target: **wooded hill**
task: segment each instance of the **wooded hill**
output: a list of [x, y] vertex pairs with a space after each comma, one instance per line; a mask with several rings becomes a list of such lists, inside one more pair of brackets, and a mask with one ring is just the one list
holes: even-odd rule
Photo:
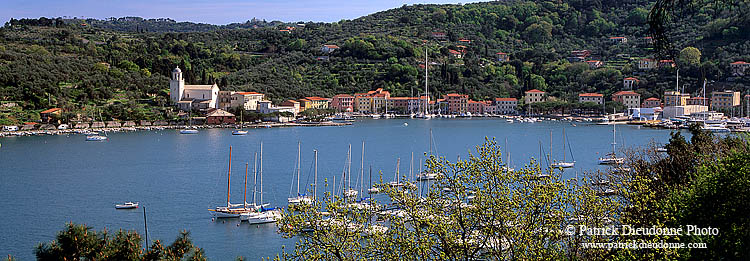
[[[469, 94], [472, 99], [481, 100], [497, 97], [520, 97], [524, 91], [534, 88], [544, 90], [563, 101], [575, 102], [579, 92], [600, 92], [607, 97], [622, 88], [622, 79], [631, 76], [640, 78], [637, 90], [643, 98], [658, 97], [667, 88], [674, 88], [675, 68], [637, 71], [637, 60], [643, 58], [670, 59], [665, 57], [653, 57], [651, 46], [644, 40], [649, 34], [646, 22], [652, 1], [639, 0], [565, 1], [521, 1], [509, 0], [459, 5], [411, 5], [376, 13], [356, 19], [329, 23], [299, 22], [268, 22], [256, 19], [242, 23], [221, 26], [174, 21], [169, 19], [144, 19], [131, 17], [105, 20], [49, 18], [10, 20], [0, 30], [0, 101], [19, 101], [23, 110], [0, 111], [0, 123], [34, 120], [36, 110], [61, 106], [71, 113], [94, 107], [102, 109], [105, 117], [124, 120], [169, 118], [175, 115], [168, 107], [168, 74], [176, 65], [181, 67], [189, 84], [217, 82], [222, 89], [264, 92], [273, 101], [316, 95], [325, 96], [383, 88], [399, 97], [423, 91], [425, 47], [428, 55], [431, 92], [438, 94], [456, 92]], [[710, 81], [709, 90], [729, 88], [744, 91], [750, 80], [730, 76], [729, 63], [740, 60], [750, 61], [750, 17], [746, 0], [740, 6], [704, 5], [672, 23], [670, 33], [678, 51], [686, 47], [695, 47], [701, 52], [674, 57], [687, 92], [699, 90], [704, 77]], [[572, 50], [590, 49], [592, 55], [586, 59], [603, 61], [603, 66], [595, 69], [584, 63], [572, 63], [567, 60]], [[341, 48], [330, 54], [321, 53], [322, 44], [336, 44]], [[609, 38], [615, 36], [628, 37], [628, 43], [614, 44]], [[510, 61], [498, 62], [496, 52], [509, 53]], [[435, 39], [434, 32], [445, 32], [445, 40]], [[462, 59], [452, 57], [450, 50], [462, 52]]]

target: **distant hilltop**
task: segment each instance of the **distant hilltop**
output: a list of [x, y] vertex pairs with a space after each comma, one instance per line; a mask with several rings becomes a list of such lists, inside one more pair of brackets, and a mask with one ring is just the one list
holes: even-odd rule
[[64, 17], [51, 18], [41, 17], [38, 19], [27, 19], [29, 18], [17, 19], [12, 18], [4, 24], [7, 26], [16, 26], [20, 25], [37, 26], [78, 25], [125, 32], [206, 32], [224, 29], [246, 29], [266, 27], [271, 27], [288, 24], [280, 21], [274, 21], [268, 22], [263, 19], [253, 18], [243, 23], [233, 23], [225, 25], [217, 25], [204, 23], [186, 22], [179, 22], [169, 18], [152, 18], [132, 17], [132, 16], [116, 18], [112, 17], [104, 19], [71, 17], [63, 16]]

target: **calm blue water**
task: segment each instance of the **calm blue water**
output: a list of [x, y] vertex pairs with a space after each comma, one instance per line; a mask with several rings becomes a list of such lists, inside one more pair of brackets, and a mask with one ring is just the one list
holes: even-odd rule
[[[429, 130], [433, 129], [436, 151], [449, 159], [466, 158], [467, 152], [483, 142], [485, 136], [496, 137], [501, 147], [508, 138], [514, 165], [521, 168], [532, 157], [539, 157], [539, 140], [549, 153], [550, 131], [553, 135], [553, 153], [557, 159], [562, 155], [561, 129], [566, 128], [576, 162], [576, 168], [566, 171], [565, 176], [572, 177], [578, 172], [598, 169], [597, 158], [611, 150], [612, 127], [577, 123], [578, 128], [562, 122], [522, 123], [509, 124], [499, 119], [439, 119], [427, 120], [394, 119], [390, 120], [361, 120], [351, 126], [254, 129], [246, 136], [232, 136], [230, 129], [203, 130], [197, 135], [181, 135], [175, 130], [109, 134], [108, 142], [85, 142], [81, 135], [1, 138], [0, 159], [0, 207], [3, 211], [0, 227], [0, 256], [11, 254], [23, 260], [33, 259], [33, 249], [38, 243], [51, 241], [66, 222], [84, 223], [99, 230], [104, 228], [134, 230], [143, 233], [142, 211], [114, 210], [114, 204], [125, 201], [138, 201], [148, 210], [149, 239], [171, 243], [181, 230], [189, 230], [195, 243], [204, 249], [210, 259], [226, 260], [241, 256], [257, 259], [278, 254], [283, 244], [292, 249], [294, 241], [281, 238], [274, 224], [257, 226], [237, 225], [238, 220], [213, 222], [207, 209], [225, 203], [228, 148], [233, 145], [232, 202], [241, 202], [245, 162], [249, 162], [252, 174], [252, 157], [263, 140], [265, 200], [275, 206], [285, 206], [290, 189], [298, 141], [302, 141], [302, 157], [303, 183], [312, 166], [313, 148], [319, 151], [319, 179], [340, 177], [345, 163], [348, 144], [352, 144], [352, 173], [359, 173], [362, 141], [366, 142], [365, 169], [372, 165], [374, 178], [381, 169], [386, 182], [392, 180], [397, 158], [401, 157], [401, 173], [408, 174], [410, 154], [414, 152], [416, 162], [429, 148]], [[618, 146], [641, 146], [653, 141], [663, 143], [669, 139], [669, 131], [618, 125]]]

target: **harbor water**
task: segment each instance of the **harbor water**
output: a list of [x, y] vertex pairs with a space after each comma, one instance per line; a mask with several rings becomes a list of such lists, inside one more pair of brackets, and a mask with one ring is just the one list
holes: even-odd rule
[[[508, 123], [502, 119], [477, 119], [403, 119], [359, 120], [351, 126], [274, 128], [250, 129], [248, 135], [241, 136], [231, 135], [232, 129], [205, 129], [194, 135], [181, 135], [178, 130], [144, 131], [109, 134], [109, 141], [88, 143], [83, 135], [18, 137], [0, 138], [0, 190], [3, 196], [0, 204], [3, 214], [0, 225], [0, 256], [12, 255], [22, 260], [34, 259], [34, 247], [39, 243], [51, 241], [67, 222], [85, 224], [99, 230], [115, 231], [121, 229], [144, 232], [142, 208], [134, 210], [115, 210], [114, 205], [129, 201], [138, 202], [147, 210], [149, 239], [171, 244], [181, 230], [188, 230], [195, 244], [203, 249], [211, 260], [230, 260], [242, 255], [252, 260], [264, 257], [272, 257], [281, 251], [283, 244], [290, 252], [294, 246], [294, 239], [282, 239], [274, 224], [256, 225], [239, 224], [239, 219], [213, 221], [208, 209], [226, 204], [226, 189], [229, 146], [232, 146], [232, 203], [242, 203], [245, 163], [249, 164], [250, 178], [253, 170], [253, 156], [263, 142], [264, 201], [274, 206], [286, 206], [292, 184], [299, 140], [302, 150], [302, 184], [312, 183], [313, 150], [318, 150], [319, 193], [325, 189], [322, 183], [324, 179], [339, 181], [346, 163], [348, 145], [352, 145], [352, 183], [356, 183], [360, 171], [361, 145], [365, 140], [365, 187], [369, 183], [368, 170], [372, 165], [374, 181], [382, 173], [384, 182], [392, 181], [398, 157], [402, 175], [408, 175], [410, 156], [413, 151], [415, 172], [421, 167], [419, 162], [430, 148], [430, 129], [433, 134], [433, 152], [450, 160], [464, 158], [488, 137], [495, 137], [501, 147], [507, 138], [513, 164], [518, 169], [540, 155], [540, 141], [545, 153], [549, 153], [551, 132], [553, 159], [562, 159], [562, 128], [566, 131], [576, 166], [565, 171], [564, 177], [569, 178], [579, 173], [607, 168], [596, 164], [599, 158], [612, 150], [612, 126], [564, 122]], [[670, 131], [627, 125], [617, 125], [617, 148], [645, 146], [652, 142], [661, 143], [668, 142]]]

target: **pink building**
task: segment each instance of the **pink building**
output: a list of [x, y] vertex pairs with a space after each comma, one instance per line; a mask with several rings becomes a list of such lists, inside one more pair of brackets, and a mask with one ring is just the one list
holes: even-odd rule
[[338, 112], [353, 112], [354, 110], [354, 96], [346, 94], [340, 94], [333, 96], [330, 106]]

